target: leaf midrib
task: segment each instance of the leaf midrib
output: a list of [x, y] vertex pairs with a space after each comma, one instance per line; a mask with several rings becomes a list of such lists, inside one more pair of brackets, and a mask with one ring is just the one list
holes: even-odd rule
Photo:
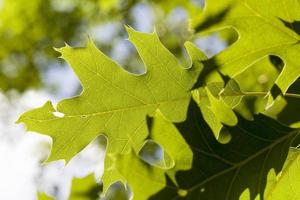
[[[163, 101], [155, 103], [151, 103], [134, 106], [132, 106], [124, 108], [114, 109], [107, 111], [103, 111], [85, 114], [69, 115], [65, 115], [63, 118], [52, 116], [56, 118], [48, 119], [37, 119], [29, 117], [25, 117], [28, 119], [40, 122], [54, 121], [57, 120], [69, 118], [78, 118], [76, 117], [85, 118], [94, 117], [117, 112], [121, 112], [125, 111], [132, 110], [145, 107], [156, 106], [158, 109], [161, 104], [168, 104], [180, 101], [185, 101], [189, 99], [190, 99], [190, 95], [186, 95], [188, 96], [185, 98], [175, 99], [168, 101]], [[59, 113], [59, 110], [58, 111]]]

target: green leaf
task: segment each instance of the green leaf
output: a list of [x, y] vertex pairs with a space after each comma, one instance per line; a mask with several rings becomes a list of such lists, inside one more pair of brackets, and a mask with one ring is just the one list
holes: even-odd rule
[[[216, 83], [211, 83], [207, 85], [207, 86], [203, 88], [199, 88], [199, 89], [193, 92], [193, 97], [197, 103], [200, 109], [205, 120], [208, 124], [209, 126], [212, 130], [216, 138], [219, 138], [219, 134], [223, 126], [223, 123], [228, 125], [233, 126], [237, 123], [237, 119], [233, 111], [222, 99], [218, 99], [219, 95], [222, 93], [223, 89], [223, 83], [219, 82], [214, 82]], [[224, 99], [224, 94], [223, 97]]]
[[288, 157], [283, 168], [282, 172], [280, 172], [276, 177], [276, 175], [273, 170], [269, 173], [267, 186], [265, 194], [266, 194], [266, 198], [264, 199], [271, 200], [294, 199], [300, 199], [300, 189], [299, 191], [300, 185], [300, 151], [299, 149], [291, 148], [289, 152]]
[[124, 185], [119, 182], [116, 182], [110, 187], [103, 197], [99, 198], [102, 200], [126, 200], [131, 199], [127, 196], [129, 196], [129, 194]]
[[210, 91], [206, 87], [207, 95], [208, 93], [208, 98], [211, 104], [210, 108], [214, 113], [218, 113], [217, 114], [216, 116], [219, 121], [227, 125], [233, 126], [236, 125], [237, 121], [237, 119], [234, 113], [229, 106], [228, 106], [223, 102], [212, 95]]
[[101, 188], [100, 184], [96, 183], [95, 178], [93, 174], [90, 175], [83, 178], [74, 178], [72, 182], [71, 192], [69, 198], [71, 200], [95, 200], [99, 198], [99, 193], [101, 192]]
[[165, 170], [156, 167], [152, 167], [141, 159], [137, 159], [135, 152], [129, 152], [131, 153], [120, 155], [115, 155], [111, 154], [106, 156], [105, 165], [106, 170], [102, 178], [105, 194], [108, 189], [109, 183], [115, 183], [119, 181], [125, 185], [129, 185], [132, 192], [133, 198], [135, 200], [143, 200], [156, 193], [160, 190], [166, 186], [166, 182], [164, 174]]
[[133, 194], [133, 200], [141, 200], [148, 199], [149, 197], [165, 187], [167, 183], [165, 175], [167, 173], [170, 179], [176, 184], [176, 180], [175, 175], [178, 170], [189, 170], [192, 166], [192, 160], [193, 154], [191, 149], [184, 139], [176, 129], [171, 122], [166, 120], [162, 115], [158, 113], [151, 124], [149, 138], [158, 143], [162, 146], [164, 151], [171, 157], [174, 162], [174, 166], [170, 169], [166, 168], [151, 167], [151, 163], [144, 162], [143, 159], [136, 159], [136, 156], [134, 152], [124, 155], [107, 155], [105, 163], [105, 172], [102, 178], [104, 185], [104, 191], [106, 191], [109, 183], [120, 181], [125, 185], [129, 185]]
[[175, 162], [168, 153], [169, 152], [164, 151], [164, 150], [161, 145], [157, 143], [151, 139], [147, 139], [149, 140], [146, 140], [142, 148], [139, 152], [141, 159], [150, 164], [156, 167], [164, 169], [169, 169], [174, 167], [175, 163]]
[[[99, 195], [101, 191], [101, 187], [100, 184], [96, 183], [95, 178], [93, 174], [90, 175], [83, 178], [75, 178], [73, 179], [70, 193], [69, 198], [71, 200], [94, 200], [99, 199], [100, 196]], [[53, 198], [43, 193], [39, 193], [38, 196], [38, 200], [53, 200]]]
[[180, 170], [189, 170], [192, 166], [193, 158], [193, 153], [190, 146], [186, 142], [183, 137], [179, 134], [174, 125], [165, 119], [162, 115], [158, 113], [153, 120], [150, 130], [150, 138], [156, 141], [161, 145], [165, 152], [169, 154], [176, 165], [172, 168], [167, 170], [167, 174], [176, 184], [175, 173]]
[[[300, 153], [299, 149], [297, 149], [291, 148], [288, 155], [287, 159], [281, 172], [276, 175], [276, 174], [273, 169], [269, 172], [267, 182], [267, 187], [266, 187], [264, 199], [269, 200], [295, 199], [299, 199], [300, 197], [300, 192], [298, 188], [300, 187], [299, 183], [300, 183], [299, 175], [300, 171], [299, 165], [300, 159]], [[245, 191], [244, 191], [240, 198], [240, 200], [248, 200], [249, 198], [249, 191], [247, 190]]]
[[[128, 151], [131, 147], [138, 150], [147, 136], [146, 115], [153, 115], [156, 110], [160, 110], [164, 116], [173, 121], [183, 121], [186, 116], [186, 111], [190, 98], [190, 90], [194, 83], [202, 65], [197, 63], [191, 68], [185, 69], [180, 65], [175, 56], [170, 53], [160, 42], [156, 34], [148, 34], [136, 32], [128, 27], [129, 39], [136, 47], [147, 68], [147, 73], [140, 75], [131, 74], [123, 69], [116, 63], [99, 51], [90, 40], [86, 48], [74, 48], [67, 46], [59, 50], [62, 54], [62, 58], [68, 61], [79, 78], [84, 88], [83, 93], [79, 96], [72, 98], [59, 101], [56, 110], [49, 101], [42, 107], [28, 112], [22, 115], [18, 122], [24, 122], [27, 126], [29, 130], [38, 132], [49, 135], [53, 138], [53, 146], [51, 155], [48, 161], [62, 159], [69, 160], [85, 146], [101, 133], [104, 133], [109, 139], [108, 152], [114, 152], [119, 153]], [[186, 48], [192, 52], [195, 47], [188, 43]], [[62, 116], [56, 116], [55, 113], [61, 113]]]
[[[186, 68], [181, 66], [175, 56], [168, 51], [161, 43], [156, 33], [148, 34], [139, 32], [127, 27], [129, 39], [135, 46], [146, 67], [146, 72], [140, 75], [132, 74], [124, 70], [115, 62], [106, 56], [96, 48], [92, 41], [89, 41], [87, 47], [81, 48], [73, 48], [69, 46], [58, 49], [64, 59], [70, 64], [82, 83], [83, 89], [82, 95], [60, 101], [55, 108], [50, 101], [43, 106], [25, 113], [17, 120], [26, 124], [28, 130], [37, 132], [51, 136], [53, 140], [52, 149], [48, 162], [59, 159], [69, 160], [99, 135], [104, 134], [108, 137], [107, 154], [124, 154], [134, 151], [137, 155], [148, 135], [146, 117], [155, 115], [156, 110], [160, 112], [169, 120], [175, 122], [185, 121], [186, 112], [191, 96], [190, 92], [203, 66], [199, 61], [207, 58], [193, 44], [188, 42], [185, 45], [191, 59], [192, 67]], [[105, 189], [113, 182], [105, 181]], [[107, 165], [106, 169], [111, 168]]]
[[38, 193], [38, 200], [55, 200], [53, 198], [49, 196], [44, 193]]
[[234, 44], [213, 58], [218, 68], [222, 73], [233, 77], [247, 69], [251, 65], [269, 55], [275, 55], [280, 57], [284, 63], [283, 69], [275, 82], [276, 85], [271, 90], [273, 95], [277, 96], [276, 88], [280, 89], [282, 93], [285, 93], [289, 87], [300, 75], [299, 56], [300, 48], [299, 39], [300, 41], [299, 31], [294, 28], [294, 23], [300, 20], [300, 5], [298, 1], [294, 0], [277, 1], [263, 0], [258, 1], [246, 0], [233, 0], [227, 1], [207, 0], [205, 9], [202, 20], [196, 29], [204, 31], [213, 31], [232, 27], [238, 32], [239, 38]]
[[233, 79], [229, 80], [224, 89], [220, 94], [220, 96], [222, 99], [229, 107], [234, 108], [239, 105], [245, 95], [240, 89], [240, 88], [237, 82]]
[[[235, 79], [243, 92], [248, 94], [242, 99], [242, 102], [234, 109], [246, 118], [249, 119], [253, 118], [253, 114], [261, 113], [265, 113], [266, 102], [266, 98], [268, 91], [270, 91], [276, 80], [279, 74], [279, 72], [276, 68], [271, 61], [271, 57], [266, 57], [252, 65], [240, 74], [234, 77], [234, 81]], [[278, 112], [281, 106], [279, 106], [277, 102], [274, 102], [274, 106], [272, 106], [271, 110], [278, 110], [274, 114]], [[250, 94], [260, 93], [261, 91], [261, 95], [252, 95]], [[267, 110], [270, 112], [270, 109]]]
[[259, 194], [263, 196], [267, 181], [267, 177], [270, 170], [274, 169], [277, 174], [281, 171], [292, 141], [299, 132], [299, 130], [286, 127], [272, 119], [262, 115], [256, 115], [253, 121], [248, 121], [240, 117], [237, 126], [232, 127], [226, 126], [227, 133], [231, 135], [231, 140], [225, 144], [221, 144], [215, 139], [200, 113], [195, 103], [191, 102], [188, 115], [188, 119], [182, 123], [176, 123], [175, 125], [180, 133], [185, 139], [193, 151], [193, 165], [192, 169], [179, 171], [175, 175], [178, 186], [176, 186], [170, 182], [167, 187], [152, 197], [152, 199], [222, 199], [238, 200], [244, 190], [249, 189], [251, 199], [253, 199]]

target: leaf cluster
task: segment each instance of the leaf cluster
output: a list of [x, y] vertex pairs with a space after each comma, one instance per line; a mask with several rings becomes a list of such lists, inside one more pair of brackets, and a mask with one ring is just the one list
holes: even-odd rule
[[299, 66], [299, 38], [298, 25], [300, 4], [295, 1], [256, 1], [238, 0], [224, 1], [208, 0], [203, 13], [196, 21], [195, 31], [201, 33], [232, 27], [239, 33], [239, 40], [212, 58], [207, 58], [192, 42], [186, 42], [185, 46], [190, 59], [190, 67], [183, 66], [179, 61], [160, 41], [156, 33], [142, 33], [126, 26], [130, 41], [136, 48], [144, 64], [145, 74], [132, 74], [124, 69], [98, 49], [90, 39], [86, 47], [78, 48], [67, 46], [57, 49], [63, 59], [69, 63], [81, 82], [83, 89], [82, 93], [78, 96], [62, 100], [55, 106], [49, 101], [41, 107], [24, 113], [18, 121], [26, 124], [27, 129], [51, 136], [53, 140], [52, 149], [48, 161], [63, 159], [68, 161], [99, 135], [104, 135], [107, 139], [107, 145], [104, 174], [102, 178], [104, 195], [112, 185], [120, 181], [132, 194], [132, 198], [137, 200], [152, 199], [231, 199], [295, 199], [299, 198], [299, 133], [297, 116], [285, 118], [287, 110], [299, 105], [299, 94], [295, 93], [299, 89], [297, 80], [300, 75]]

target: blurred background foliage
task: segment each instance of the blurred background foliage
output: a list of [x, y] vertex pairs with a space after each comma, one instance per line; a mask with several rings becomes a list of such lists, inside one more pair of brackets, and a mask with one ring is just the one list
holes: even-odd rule
[[[125, 41], [120, 42], [120, 38], [125, 39], [126, 34], [122, 25], [129, 25], [142, 31], [153, 31], [154, 27], [170, 50], [176, 54], [181, 55], [181, 44], [190, 37], [187, 18], [196, 14], [201, 10], [199, 2], [195, 1], [178, 0], [174, 1], [169, 0], [165, 1], [150, 0], [146, 1], [128, 0], [28, 0], [1, 0], [0, 9], [0, 39], [1, 43], [0, 48], [0, 90], [5, 91], [11, 89], [15, 89], [22, 92], [28, 88], [35, 88], [42, 87], [44, 83], [41, 74], [51, 67], [55, 66], [62, 65], [61, 61], [56, 58], [60, 55], [52, 49], [55, 47], [59, 47], [63, 46], [65, 42], [72, 45], [84, 45], [88, 35], [92, 37], [101, 49], [106, 53], [110, 55], [114, 52], [123, 47]], [[114, 57], [130, 70], [135, 71], [140, 71], [135, 69], [137, 65], [136, 53], [130, 48], [130, 44], [126, 44], [128, 47], [127, 51], [121, 55], [115, 55]], [[180, 10], [179, 17], [178, 12], [171, 14], [174, 9]], [[176, 26], [175, 21], [179, 21], [180, 26]], [[135, 18], [138, 12], [140, 18]]]

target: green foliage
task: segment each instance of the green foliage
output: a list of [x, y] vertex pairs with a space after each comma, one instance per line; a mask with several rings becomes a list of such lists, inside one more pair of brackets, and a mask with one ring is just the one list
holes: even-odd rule
[[239, 105], [242, 100], [242, 99], [245, 95], [241, 90], [237, 82], [233, 79], [226, 84], [226, 85], [224, 89], [220, 94], [220, 95], [222, 99], [226, 104], [232, 108], [237, 107], [235, 106]]
[[[240, 193], [249, 188], [252, 200], [259, 194], [263, 196], [269, 170], [274, 168], [276, 173], [279, 173], [283, 165], [292, 141], [299, 132], [299, 130], [286, 127], [271, 119], [263, 115], [259, 115], [255, 116], [253, 121], [248, 121], [239, 117], [239, 123], [235, 127], [226, 126], [225, 131], [230, 134], [231, 140], [225, 144], [220, 144], [214, 137], [204, 120], [195, 103], [191, 102], [188, 114], [188, 119], [182, 123], [176, 123], [175, 126], [191, 148], [193, 152], [193, 164], [191, 169], [187, 170], [182, 170], [176, 173], [177, 186], [173, 183], [169, 183], [165, 189], [155, 195], [152, 199], [228, 199], [232, 200], [239, 199]], [[183, 197], [181, 194], [185, 191]]]
[[[25, 122], [29, 130], [41, 132], [56, 138], [60, 137], [63, 131], [66, 137], [53, 141], [53, 149], [49, 161], [59, 159], [64, 159], [69, 160], [96, 137], [101, 133], [105, 133], [108, 138], [108, 153], [121, 153], [129, 151], [131, 147], [137, 152], [147, 135], [146, 116], [151, 115], [158, 109], [171, 121], [183, 121], [186, 116], [186, 110], [191, 96], [189, 91], [192, 87], [202, 66], [199, 63], [190, 68], [184, 69], [177, 60], [160, 42], [156, 34], [151, 34], [139, 33], [128, 27], [129, 39], [136, 47], [147, 69], [146, 73], [142, 75], [137, 75], [131, 74], [122, 69], [119, 65], [107, 57], [96, 48], [91, 40], [86, 48], [74, 48], [67, 46], [57, 51], [62, 52], [62, 57], [70, 63], [78, 76], [83, 86], [84, 91], [80, 96], [62, 101], [58, 104], [56, 110], [49, 101], [42, 107], [26, 113], [20, 117], [19, 122]], [[187, 49], [192, 57], [195, 55], [195, 47], [190, 43], [186, 43]], [[55, 116], [55, 112], [63, 113], [63, 117]], [[81, 134], [86, 131], [89, 134]], [[71, 143], [66, 146], [66, 142]], [[168, 84], [160, 84], [164, 82]]]
[[300, 37], [298, 31], [293, 24], [300, 20], [300, 15], [299, 11], [300, 7], [299, 3], [293, 0], [285, 1], [271, 1], [267, 0], [257, 1], [245, 1], [233, 0], [220, 2], [215, 0], [207, 0], [205, 11], [196, 29], [198, 31], [212, 31], [232, 27], [238, 32], [239, 38], [235, 43], [224, 51], [213, 58], [217, 68], [223, 73], [232, 77], [237, 75], [245, 70], [253, 64], [268, 55], [275, 55], [280, 57], [284, 61], [284, 66], [280, 74], [276, 80], [272, 92], [274, 97], [278, 96], [276, 88], [278, 87], [282, 93], [286, 93], [289, 87], [300, 75], [298, 60], [300, 50], [299, 41]]
[[300, 192], [298, 188], [300, 187], [300, 182], [299, 178], [300, 168], [299, 164], [300, 160], [300, 153], [299, 149], [297, 149], [291, 148], [289, 152], [288, 157], [282, 171], [276, 176], [274, 172], [275, 171], [270, 171], [269, 175], [268, 176], [268, 185], [266, 189], [266, 199], [272, 200], [291, 199], [299, 199], [300, 197]]
[[[163, 18], [171, 11], [179, 5], [170, 0], [164, 1], [157, 1], [151, 0], [142, 2], [135, 0], [124, 1], [118, 0], [76, 0], [72, 1], [68, 0], [32, 0], [29, 2], [22, 0], [11, 1], [9, 0], [3, 0], [0, 9], [0, 17], [1, 21], [0, 30], [0, 39], [1, 43], [0, 50], [0, 88], [3, 92], [14, 88], [19, 91], [23, 91], [29, 88], [36, 88], [42, 86], [42, 82], [40, 74], [50, 66], [56, 63], [58, 54], [52, 50], [52, 46], [62, 46], [64, 42], [80, 44], [84, 38], [100, 25], [107, 23], [116, 23], [133, 24], [133, 18], [131, 12], [135, 6], [143, 3], [153, 9], [154, 13], [159, 13], [163, 16], [157, 16], [157, 21], [163, 23]], [[175, 51], [179, 54], [181, 49], [178, 40], [182, 38], [180, 30], [177, 34], [172, 34], [163, 27], [163, 32], [158, 28], [158, 32], [165, 36], [164, 41]], [[195, 4], [184, 1], [180, 1], [180, 5], [186, 9], [191, 16], [196, 14], [200, 8], [193, 6]], [[100, 44], [106, 52], [111, 51], [113, 44]], [[126, 32], [120, 31], [116, 37], [122, 37]], [[131, 55], [129, 59], [132, 61], [137, 56]], [[116, 29], [122, 30], [120, 27]]]
[[129, 194], [124, 185], [119, 182], [116, 182], [110, 187], [103, 197], [99, 198], [102, 200], [128, 200], [129, 198], [128, 199]]
[[27, 87], [36, 87], [40, 85], [40, 78], [38, 70], [47, 67], [43, 63], [49, 59], [55, 58], [57, 54], [53, 53], [52, 45], [62, 45], [66, 41], [70, 41], [78, 37], [81, 32], [80, 27], [87, 17], [79, 4], [74, 5], [74, 8], [70, 10], [59, 10], [55, 8], [53, 0], [33, 0], [29, 1], [21, 0], [12, 1], [8, 0], [4, 0], [1, 8], [0, 16], [1, 20], [0, 31], [0, 39], [1, 43], [0, 50], [0, 88], [4, 91], [14, 88], [20, 91], [24, 91]]
[[214, 82], [216, 83], [212, 83], [208, 84], [205, 88], [200, 88], [194, 92], [194, 98], [200, 108], [202, 113], [205, 120], [213, 131], [217, 139], [219, 136], [219, 134], [223, 126], [222, 123], [229, 125], [234, 125], [237, 123], [237, 119], [234, 113], [231, 108], [222, 99], [218, 98], [222, 92], [223, 88], [223, 83], [219, 82]]
[[[157, 166], [155, 163], [145, 162], [145, 158], [137, 159], [136, 154], [132, 152], [126, 155], [108, 155], [109, 160], [105, 162], [107, 169], [102, 179], [104, 183], [104, 187], [110, 182], [114, 182], [120, 179], [125, 185], [128, 184], [133, 191], [134, 199], [146, 199], [153, 194], [164, 188], [167, 183], [165, 176], [165, 172], [175, 183], [176, 181], [175, 175], [177, 171], [190, 169], [192, 165], [192, 149], [186, 144], [184, 138], [179, 133], [173, 125], [173, 124], [166, 120], [164, 118], [160, 113], [155, 118], [150, 130], [149, 138], [154, 141], [158, 142], [164, 149], [163, 155], [168, 155], [172, 162], [172, 164], [161, 166]], [[167, 159], [164, 157], [163, 161], [166, 162]]]
[[38, 200], [53, 200], [53, 198], [43, 193], [39, 193], [38, 196]]
[[[191, 62], [189, 67], [183, 67], [178, 60], [160, 41], [156, 32], [150, 34], [138, 32], [131, 28], [127, 27], [130, 42], [134, 45], [144, 65], [145, 72], [141, 74], [133, 74], [125, 70], [117, 63], [98, 50], [90, 39], [86, 47], [76, 48], [67, 45], [57, 50], [63, 59], [69, 63], [81, 82], [83, 89], [82, 93], [78, 96], [62, 100], [55, 106], [49, 101], [41, 107], [27, 112], [20, 116], [18, 122], [25, 123], [29, 131], [35, 131], [52, 137], [53, 141], [51, 153], [47, 161], [62, 159], [68, 161], [98, 136], [105, 135], [107, 142], [103, 180], [103, 198], [113, 198], [112, 188], [118, 184], [122, 185], [119, 199], [128, 198], [125, 194], [132, 192], [133, 200], [156, 199], [228, 199], [232, 200], [245, 199], [282, 199], [299, 198], [299, 192], [295, 188], [299, 187], [299, 149], [299, 114], [287, 115], [299, 105], [299, 67], [297, 62], [299, 51], [299, 32], [297, 22], [300, 18], [298, 3], [292, 0], [284, 1], [240, 1], [236, 0], [222, 1], [208, 0], [204, 11], [197, 20], [196, 30], [212, 31], [232, 27], [238, 32], [240, 39], [220, 53], [209, 59], [189, 41], [184, 44]], [[95, 185], [90, 182], [79, 188], [85, 191]], [[112, 1], [105, 6], [114, 10], [116, 1]], [[165, 1], [166, 10], [170, 5]], [[228, 33], [227, 38], [235, 38]]]
[[[95, 178], [93, 174], [92, 174], [82, 178], [74, 178], [72, 182], [72, 185], [69, 197], [70, 200], [95, 200], [100, 198], [101, 189], [101, 185], [97, 183], [96, 184]], [[53, 200], [53, 198], [43, 193], [39, 193], [38, 196], [38, 200]]]
[[[42, 107], [28, 112], [20, 117], [19, 122], [26, 123], [28, 130], [40, 132], [53, 137], [52, 152], [48, 161], [60, 159], [69, 160], [100, 134], [104, 133], [108, 138], [107, 155], [119, 153], [123, 154], [133, 151], [137, 154], [142, 146], [148, 134], [146, 119], [147, 115], [153, 116], [158, 108], [162, 114], [170, 120], [175, 122], [184, 121], [186, 116], [186, 111], [191, 95], [189, 91], [192, 87], [202, 67], [201, 63], [194, 60], [204, 58], [203, 54], [196, 49], [191, 43], [186, 43], [186, 47], [194, 63], [193, 67], [183, 68], [178, 61], [160, 42], [156, 34], [139, 33], [128, 27], [129, 39], [136, 47], [147, 69], [146, 73], [142, 75], [135, 75], [124, 71], [121, 67], [98, 50], [90, 40], [86, 48], [72, 48], [67, 46], [59, 50], [63, 58], [69, 62], [83, 85], [84, 91], [80, 96], [62, 101], [58, 104], [56, 110], [49, 101]], [[119, 178], [112, 173], [114, 178], [110, 178], [104, 182], [105, 189]], [[57, 117], [58, 112], [62, 115]], [[168, 84], [162, 85], [163, 82]], [[128, 158], [131, 162], [132, 158]]]
[[149, 2], [153, 2], [159, 6], [163, 9], [168, 12], [173, 10], [174, 8], [178, 7], [182, 7], [186, 9], [190, 16], [191, 17], [196, 17], [200, 13], [202, 9], [201, 9], [200, 5], [197, 5], [196, 2], [191, 1], [187, 0], [166, 0], [162, 1], [158, 0], [149, 0]]
[[70, 194], [69, 199], [72, 200], [94, 200], [98, 199], [99, 195], [101, 191], [101, 186], [95, 182], [95, 178], [93, 174], [83, 178], [74, 178], [72, 182], [72, 185]]

